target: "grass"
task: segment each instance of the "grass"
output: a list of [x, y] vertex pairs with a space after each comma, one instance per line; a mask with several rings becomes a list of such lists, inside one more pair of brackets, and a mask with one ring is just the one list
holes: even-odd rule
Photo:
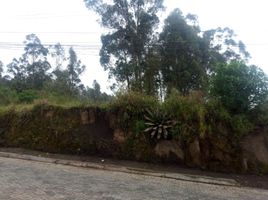
[[10, 111], [20, 112], [33, 110], [32, 109], [36, 106], [42, 104], [44, 104], [57, 107], [66, 108], [64, 109], [79, 107], [83, 108], [84, 107], [95, 107], [104, 108], [109, 108], [110, 103], [102, 103], [86, 101], [72, 99], [68, 99], [68, 98], [64, 101], [55, 101], [47, 99], [38, 99], [36, 100], [32, 103], [27, 104], [25, 103], [18, 104], [0, 105], [0, 114], [4, 114]]
[[30, 110], [36, 105], [34, 104], [13, 104], [5, 106], [1, 105], [0, 108], [0, 114], [2, 114], [8, 112], [12, 110], [18, 112], [24, 111], [26, 110]]

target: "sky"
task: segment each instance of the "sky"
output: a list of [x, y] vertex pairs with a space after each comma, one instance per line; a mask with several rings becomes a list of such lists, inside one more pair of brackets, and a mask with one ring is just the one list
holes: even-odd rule
[[[108, 78], [108, 74], [103, 69], [99, 63], [99, 50], [101, 46], [100, 37], [104, 31], [97, 21], [99, 16], [88, 10], [82, 0], [0, 0], [0, 60], [7, 64], [11, 62], [14, 57], [19, 58], [23, 52], [23, 42], [27, 34], [35, 33], [41, 40], [44, 45], [53, 44], [60, 42], [66, 49], [73, 46], [83, 64], [88, 67], [82, 77], [82, 80], [85, 85], [91, 86], [94, 78], [100, 83], [103, 91], [110, 93], [109, 86], [113, 83]], [[268, 74], [268, 59], [266, 58], [268, 51], [268, 27], [267, 22], [268, 16], [266, 0], [203, 0], [165, 0], [166, 12], [161, 14], [162, 21], [173, 9], [178, 8], [185, 14], [190, 13], [197, 15], [198, 17], [201, 30], [206, 30], [219, 27], [228, 27], [234, 30], [240, 40], [244, 42], [252, 57], [249, 63], [258, 65]]]

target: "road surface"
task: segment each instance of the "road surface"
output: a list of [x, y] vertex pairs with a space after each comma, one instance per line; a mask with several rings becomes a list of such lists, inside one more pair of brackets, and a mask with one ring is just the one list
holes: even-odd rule
[[0, 158], [0, 200], [62, 200], [92, 200], [96, 199], [107, 200], [117, 200], [138, 199], [145, 200], [153, 199], [176, 200], [221, 200], [225, 199], [248, 200], [268, 200], [268, 190], [213, 185], [190, 182], [154, 177], [101, 170], [88, 169], [61, 165], [5, 158]]

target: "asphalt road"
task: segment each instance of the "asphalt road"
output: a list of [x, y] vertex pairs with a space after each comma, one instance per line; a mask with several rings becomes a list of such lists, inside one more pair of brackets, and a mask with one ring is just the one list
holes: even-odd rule
[[83, 200], [97, 199], [112, 200], [143, 199], [142, 200], [150, 199], [199, 200], [221, 200], [225, 199], [258, 200], [268, 200], [268, 190], [262, 190], [258, 189], [211, 185], [154, 177], [99, 170], [89, 169], [52, 164], [6, 158], [0, 158], [0, 200], [55, 200], [59, 199], [64, 200], [72, 200], [76, 199]]

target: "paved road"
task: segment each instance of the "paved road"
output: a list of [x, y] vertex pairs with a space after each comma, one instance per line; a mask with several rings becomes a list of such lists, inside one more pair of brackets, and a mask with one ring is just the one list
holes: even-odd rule
[[173, 180], [161, 178], [107, 171], [88, 169], [59, 165], [20, 160], [5, 158], [0, 158], [0, 200], [59, 200], [88, 200], [93, 199], [116, 200], [139, 199], [145, 200], [148, 199], [200, 200], [210, 200], [237, 199], [250, 200], [254, 199], [259, 200], [268, 200], [268, 190], [259, 190], [255, 189], [231, 187], [211, 185]]

